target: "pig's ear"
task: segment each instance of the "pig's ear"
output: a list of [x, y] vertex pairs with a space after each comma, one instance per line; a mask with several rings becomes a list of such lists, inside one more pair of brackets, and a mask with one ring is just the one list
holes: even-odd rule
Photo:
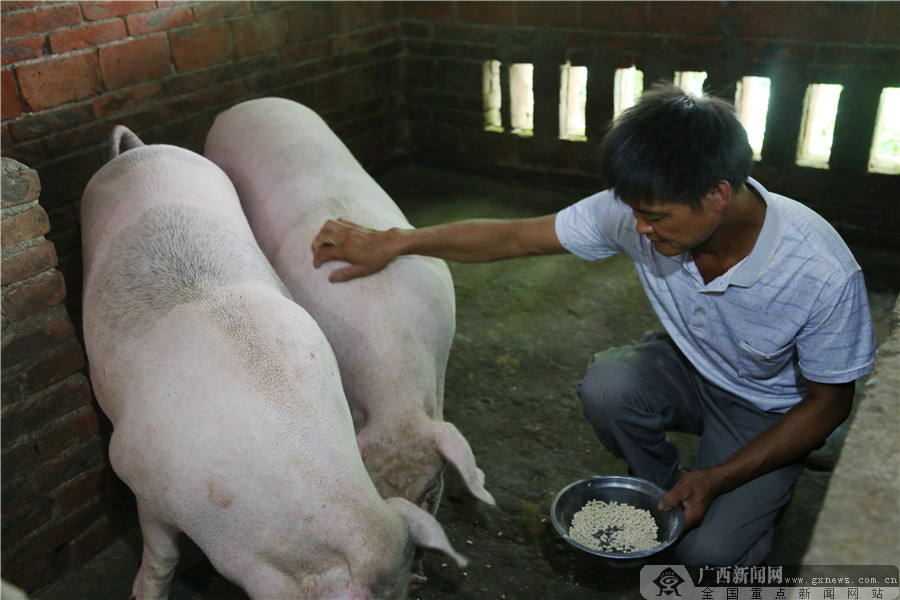
[[490, 505], [496, 505], [494, 498], [484, 487], [485, 475], [476, 465], [474, 456], [467, 441], [454, 425], [448, 422], [435, 422], [433, 426], [435, 446], [441, 455], [456, 467], [467, 486], [474, 496]]
[[388, 504], [404, 521], [407, 525], [412, 539], [416, 546], [426, 549], [443, 553], [453, 558], [460, 568], [465, 567], [468, 562], [466, 558], [456, 552], [449, 541], [442, 527], [432, 515], [403, 498], [396, 497], [385, 500]]

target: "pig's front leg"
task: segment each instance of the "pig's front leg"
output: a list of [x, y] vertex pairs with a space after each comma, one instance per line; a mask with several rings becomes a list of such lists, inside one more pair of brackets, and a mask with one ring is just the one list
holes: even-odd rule
[[138, 504], [139, 519], [143, 537], [143, 550], [142, 563], [133, 586], [132, 597], [138, 600], [164, 600], [168, 598], [169, 590], [180, 555], [177, 542], [180, 531], [160, 519], [147, 510], [139, 499]]

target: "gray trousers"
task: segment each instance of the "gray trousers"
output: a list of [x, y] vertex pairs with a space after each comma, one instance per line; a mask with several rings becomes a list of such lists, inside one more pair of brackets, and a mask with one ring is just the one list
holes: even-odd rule
[[[666, 439], [666, 430], [700, 434], [701, 440], [693, 470], [718, 465], [778, 419], [780, 414], [766, 412], [704, 380], [667, 337], [637, 346], [610, 349], [595, 355], [578, 390], [585, 415], [603, 445], [615, 456], [626, 460], [633, 475], [652, 481], [664, 489], [670, 489], [679, 475], [679, 449]], [[685, 565], [754, 565], [762, 563], [771, 550], [775, 519], [790, 498], [793, 488], [803, 469], [802, 464], [794, 464], [772, 471], [716, 498], [701, 523], [684, 535], [675, 549], [675, 557]]]

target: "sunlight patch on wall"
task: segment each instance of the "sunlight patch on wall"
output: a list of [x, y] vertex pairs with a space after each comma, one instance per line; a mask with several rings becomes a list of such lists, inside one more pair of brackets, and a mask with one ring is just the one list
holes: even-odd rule
[[761, 151], [765, 134], [771, 86], [771, 79], [764, 77], [745, 76], [737, 84], [735, 98], [735, 106], [742, 124], [747, 132], [750, 144], [753, 151], [754, 160], [759, 161], [761, 157]]
[[836, 84], [812, 84], [807, 87], [804, 105], [804, 112], [802, 121], [796, 161], [798, 165], [819, 168], [827, 168], [830, 157], [839, 100], [843, 86]]
[[483, 92], [484, 124], [486, 130], [501, 132], [503, 131], [501, 114], [502, 102], [502, 98], [500, 76], [500, 69], [501, 65], [500, 61], [494, 60], [486, 60], [483, 65]]
[[614, 78], [614, 118], [621, 114], [625, 110], [634, 105], [643, 93], [643, 72], [633, 66], [626, 69], [617, 69]]
[[512, 133], [525, 137], [532, 137], [534, 126], [533, 121], [534, 105], [533, 82], [533, 64], [517, 63], [510, 66], [510, 96]]
[[884, 88], [881, 94], [870, 156], [868, 171], [886, 174], [900, 174], [900, 88]]
[[559, 115], [559, 139], [578, 141], [586, 141], [586, 132], [587, 74], [587, 67], [572, 66], [568, 61], [561, 69]]

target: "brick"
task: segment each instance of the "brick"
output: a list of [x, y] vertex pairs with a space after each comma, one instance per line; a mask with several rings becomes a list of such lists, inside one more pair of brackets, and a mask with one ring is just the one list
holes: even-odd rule
[[73, 418], [70, 424], [75, 435], [82, 441], [86, 440], [98, 432], [99, 420], [96, 412], [92, 407], [88, 406], [80, 414]]
[[156, 8], [156, 2], [151, 0], [143, 1], [121, 0], [101, 0], [81, 3], [85, 19], [94, 21], [124, 16], [141, 12], [153, 10]]
[[365, 1], [344, 1], [334, 3], [337, 27], [339, 32], [345, 32], [375, 26], [397, 17], [397, 3], [393, 2]]
[[37, 63], [20, 66], [16, 70], [23, 100], [32, 111], [39, 111], [67, 103], [92, 97], [101, 91], [100, 75], [95, 56], [91, 53], [72, 56], [56, 57]]
[[281, 58], [285, 64], [293, 64], [307, 59], [330, 54], [332, 45], [330, 39], [324, 39], [311, 42], [293, 45], [281, 51]]
[[[390, 26], [342, 35], [333, 38], [333, 50], [337, 53], [341, 53], [348, 50], [363, 49], [371, 49], [372, 47], [391, 42], [396, 39], [397, 33], [395, 26]], [[356, 54], [361, 59], [359, 63], [370, 63], [372, 57], [367, 54]], [[479, 57], [483, 54], [482, 50], [479, 54]]]
[[4, 513], [2, 524], [2, 534], [5, 544], [11, 540], [17, 540], [22, 538], [32, 531], [37, 529], [52, 518], [52, 504], [49, 498], [36, 497], [33, 501], [23, 505], [19, 510], [9, 513]]
[[454, 3], [447, 1], [420, 1], [413, 0], [403, 2], [401, 9], [404, 17], [408, 18], [428, 20], [450, 20], [454, 18]]
[[252, 11], [250, 2], [220, 2], [202, 2], [193, 7], [195, 21], [199, 23], [205, 23], [248, 14]]
[[228, 81], [231, 79], [229, 66], [222, 66], [204, 69], [195, 73], [181, 74], [165, 81], [164, 90], [166, 94], [172, 96], [185, 94], [205, 89], [211, 86]]
[[92, 397], [87, 380], [81, 373], [75, 373], [19, 403], [4, 410], [2, 422], [2, 432], [5, 439], [12, 439], [29, 436], [43, 427], [89, 405]]
[[13, 373], [11, 369], [21, 364], [23, 365], [37, 358], [53, 351], [75, 334], [74, 329], [64, 306], [58, 305], [30, 317], [15, 322], [5, 327], [2, 336], [2, 345], [5, 380], [7, 375], [17, 377], [20, 373]]
[[[139, 108], [147, 101], [165, 97], [163, 84], [156, 81], [104, 96], [95, 100], [93, 104], [94, 112], [99, 119]], [[109, 127], [104, 127], [105, 132]]]
[[235, 103], [247, 95], [247, 89], [244, 81], [234, 81], [225, 83], [214, 87], [208, 88], [192, 95], [188, 100], [188, 105], [195, 110], [201, 110], [213, 106], [220, 106]]
[[41, 203], [45, 210], [51, 210], [75, 200], [79, 199], [84, 188], [90, 179], [106, 161], [102, 151], [96, 148], [92, 148], [83, 152], [50, 162], [46, 162], [40, 166], [39, 171], [43, 188]]
[[120, 20], [113, 20], [84, 25], [79, 27], [66, 29], [51, 33], [49, 39], [51, 50], [55, 53], [62, 53], [75, 50], [93, 47], [101, 44], [123, 39], [127, 36], [125, 24]]
[[[2, 508], [3, 514], [17, 509], [31, 500], [35, 494], [23, 493], [23, 481], [30, 479], [39, 467], [38, 454], [29, 442], [16, 445], [9, 444], [10, 448], [4, 448], [2, 455], [2, 463], [8, 465], [15, 465], [16, 469], [7, 471], [4, 475], [2, 486]], [[8, 445], [10, 440], [4, 440], [4, 446]], [[34, 490], [32, 485], [28, 490]]]
[[[238, 79], [254, 75], [263, 72], [269, 72], [274, 70], [280, 68], [279, 56], [277, 52], [273, 51], [263, 54], [258, 54], [250, 56], [232, 63], [232, 79]], [[336, 68], [335, 63], [340, 60], [330, 57], [318, 63], [317, 68], [317, 73], [328, 72]]]
[[285, 44], [287, 37], [287, 27], [283, 16], [277, 12], [273, 12], [237, 20], [231, 22], [235, 50], [238, 57], [265, 52], [279, 48]]
[[4, 13], [9, 12], [27, 9], [31, 9], [43, 3], [43, 0], [4, 0], [0, 5], [0, 12]]
[[[97, 435], [86, 442], [75, 443], [60, 454], [52, 458], [40, 461], [38, 468], [31, 471], [30, 476], [33, 488], [41, 494], [55, 488], [62, 482], [78, 477], [80, 474], [104, 464], [108, 465], [103, 445]], [[38, 458], [37, 450], [29, 442], [28, 446]]]
[[[74, 148], [89, 147], [96, 144], [106, 144], [113, 124], [100, 121], [96, 121], [85, 127], [73, 127], [61, 130], [46, 138], [43, 142], [48, 152], [52, 155], [62, 155]], [[50, 197], [48, 193], [46, 201], [48, 208]], [[57, 248], [58, 254], [62, 250]], [[72, 190], [76, 192], [81, 190]]]
[[[58, 455], [69, 447], [77, 443], [79, 437], [74, 430], [73, 425], [74, 420], [83, 416], [82, 414], [72, 414], [69, 418], [65, 418], [51, 426], [43, 429], [37, 433], [35, 441], [35, 446], [41, 456], [46, 459], [54, 457]], [[93, 410], [88, 408], [92, 414]], [[81, 413], [87, 409], [82, 409]]]
[[37, 362], [25, 371], [23, 380], [26, 393], [33, 393], [72, 374], [85, 366], [84, 353], [82, 348], [77, 339], [73, 337], [56, 348], [47, 356]]
[[166, 34], [156, 34], [146, 37], [131, 39], [125, 42], [99, 48], [99, 63], [104, 83], [109, 90], [141, 83], [167, 75], [171, 72], [168, 42]]
[[790, 8], [789, 3], [776, 1], [756, 1], [754, 2], [732, 2], [727, 4], [724, 9], [724, 13], [738, 19], [737, 37], [745, 38], [778, 38], [782, 37]]
[[0, 233], [0, 239], [4, 251], [8, 248], [26, 241], [45, 235], [49, 230], [49, 220], [44, 210], [38, 204], [25, 210], [3, 218]]
[[5, 65], [12, 64], [26, 60], [34, 59], [43, 56], [43, 48], [45, 40], [45, 35], [34, 35], [12, 39], [4, 38], [0, 52], [0, 64]]
[[[50, 527], [43, 527], [27, 537], [27, 543], [22, 545], [22, 549], [12, 562], [27, 565], [45, 555], [53, 555], [64, 545], [88, 529], [94, 523], [102, 517], [105, 509], [99, 499], [91, 505], [81, 508], [61, 518], [54, 518]], [[4, 556], [4, 567], [8, 565], [6, 556]], [[21, 578], [16, 582], [21, 584]]]
[[53, 30], [80, 24], [83, 20], [78, 6], [76, 3], [45, 6], [41, 2], [41, 6], [18, 12], [4, 13], [0, 21], [0, 27], [3, 31], [3, 38], [14, 38], [31, 34], [41, 34]]
[[32, 114], [11, 124], [11, 130], [16, 140], [24, 141], [42, 138], [65, 131], [92, 123], [96, 120], [89, 104], [71, 105], [41, 112], [37, 114]]
[[335, 2], [300, 2], [292, 5], [286, 12], [288, 27], [288, 43], [295, 44], [325, 38], [335, 33], [336, 29]]
[[230, 26], [226, 23], [203, 26], [170, 33], [169, 37], [173, 60], [177, 71], [185, 72], [229, 61], [232, 57], [234, 48]]
[[565, 28], [574, 28], [579, 22], [579, 2], [567, 0], [559, 1], [537, 1], [519, 2], [515, 3], [516, 25]]
[[165, 31], [189, 25], [193, 22], [193, 14], [190, 7], [177, 5], [171, 7], [127, 17], [126, 22], [129, 34], [135, 36], [161, 31]]
[[608, 1], [610, 2], [581, 2], [581, 24], [584, 29], [595, 31], [620, 31], [641, 32], [646, 31], [648, 25], [647, 2]]
[[54, 306], [60, 303], [66, 295], [65, 283], [61, 273], [55, 269], [41, 274], [20, 284], [14, 284], [3, 288], [2, 301], [3, 315], [6, 321], [12, 322], [36, 313], [50, 306]]
[[461, 2], [457, 4], [460, 20], [470, 23], [505, 25], [513, 25], [515, 17], [515, 4], [511, 2]]
[[[47, 154], [45, 149], [41, 143], [37, 141], [19, 143], [17, 142], [9, 146], [3, 146], [2, 150], [5, 157], [9, 157], [26, 164], [39, 164], [47, 159]], [[10, 127], [22, 120], [20, 119], [4, 124]], [[29, 117], [26, 114], [24, 118]]]
[[0, 193], [2, 193], [2, 208], [7, 208], [39, 200], [41, 186], [37, 171], [13, 159], [2, 157], [2, 186], [0, 186]]
[[716, 20], [719, 14], [720, 3], [699, 1], [678, 2], [650, 2], [650, 29], [653, 33], [687, 35], [714, 34]]
[[[46, 237], [55, 245], [59, 259], [59, 270], [63, 272], [63, 266], [66, 262], [69, 254], [77, 251], [80, 255], [81, 245], [81, 235], [79, 230], [75, 227], [65, 230], [58, 230], [54, 229], [51, 220], [51, 233]], [[72, 290], [81, 289], [77, 286], [72, 286]]]
[[333, 109], [355, 104], [360, 101], [362, 94], [362, 76], [359, 68], [352, 71], [328, 75], [316, 81], [316, 106], [323, 106]]
[[825, 40], [836, 43], [843, 42], [863, 42], [868, 35], [872, 4], [860, 2], [820, 2], [810, 3], [800, 2], [798, 3], [789, 3], [790, 7], [783, 35], [787, 38], [806, 40]]
[[841, 45], [819, 44], [816, 54], [816, 63], [820, 65], [837, 66], [882, 67], [900, 67], [900, 49], [896, 46], [892, 48], [851, 45]]
[[4, 121], [21, 116], [23, 112], [17, 91], [13, 74], [11, 70], [3, 70], [0, 74], [0, 94], [2, 94], [2, 98], [0, 98], [0, 113]]
[[3, 258], [1, 279], [3, 285], [18, 281], [23, 281], [41, 272], [56, 266], [57, 260], [55, 249], [51, 242], [42, 240], [15, 253]]

